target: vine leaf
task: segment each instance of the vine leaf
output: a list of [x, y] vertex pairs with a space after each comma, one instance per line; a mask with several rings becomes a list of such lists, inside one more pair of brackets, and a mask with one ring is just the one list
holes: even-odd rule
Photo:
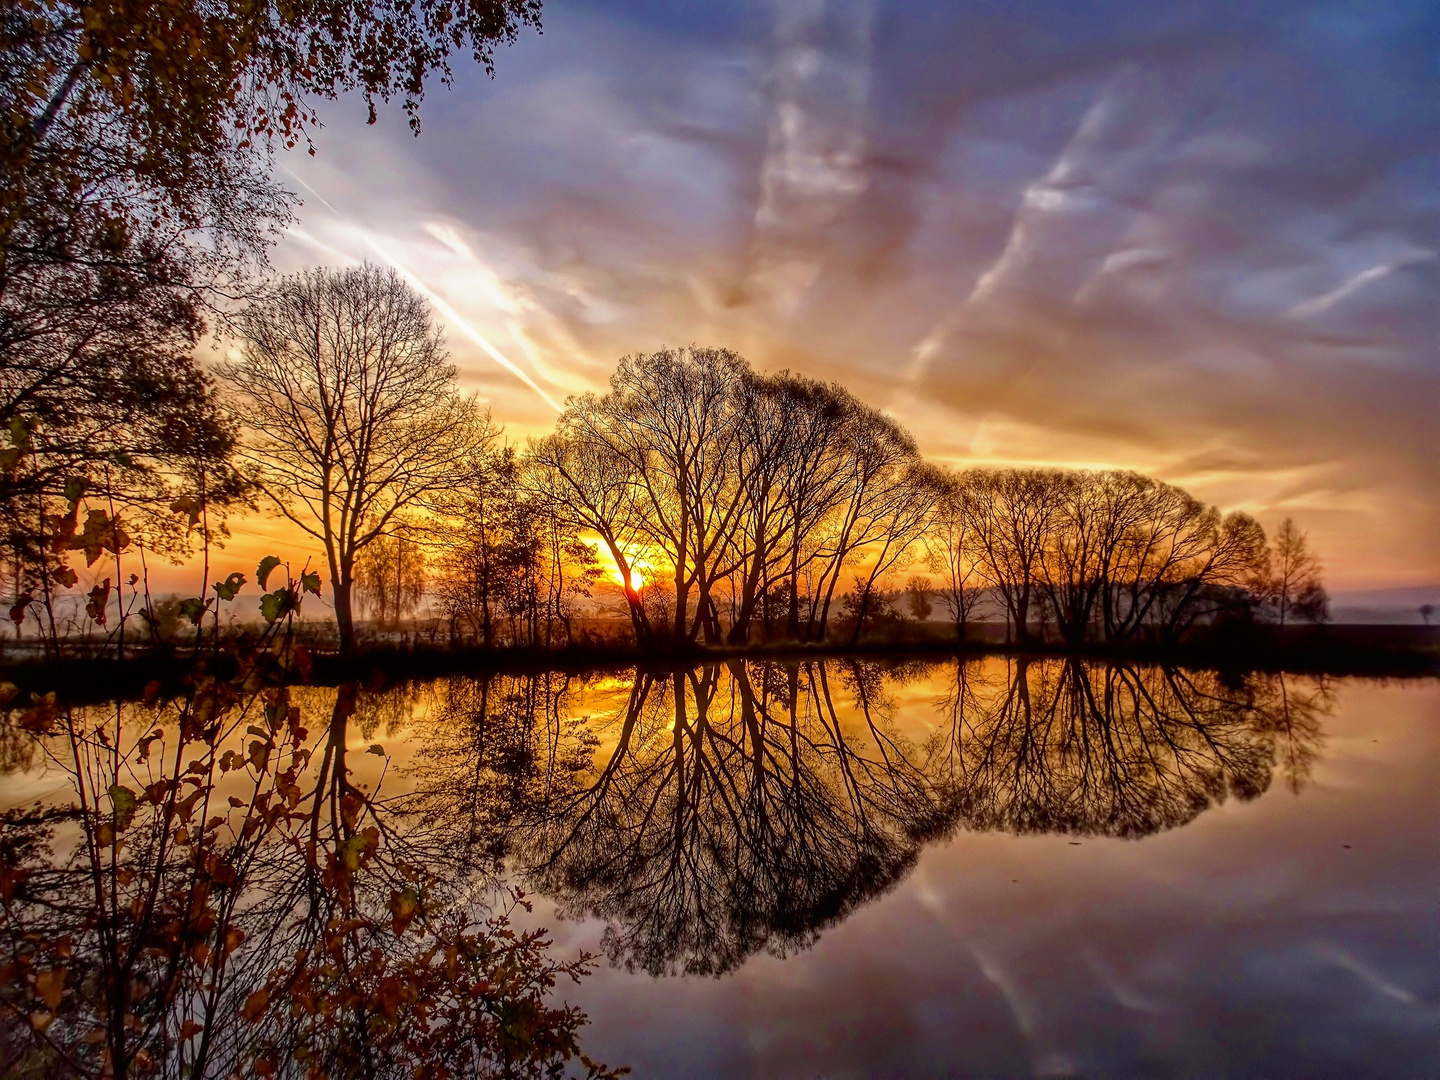
[[281, 561], [277, 556], [271, 555], [263, 558], [259, 564], [257, 571], [256, 580], [262, 589], [267, 587], [268, 576], [274, 569], [280, 565]]

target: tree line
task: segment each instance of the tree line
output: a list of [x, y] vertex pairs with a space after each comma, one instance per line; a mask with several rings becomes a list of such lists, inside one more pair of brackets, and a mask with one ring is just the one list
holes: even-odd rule
[[[1131, 472], [1029, 468], [948, 470], [926, 461], [909, 431], [841, 386], [784, 371], [763, 375], [728, 349], [691, 347], [622, 357], [606, 391], [570, 398], [552, 433], [515, 448], [473, 395], [464, 395], [425, 302], [392, 270], [368, 266], [294, 274], [237, 317], [239, 357], [220, 366], [222, 422], [239, 435], [226, 460], [231, 488], [261, 499], [311, 537], [323, 551], [342, 652], [356, 646], [358, 611], [393, 626], [428, 603], [452, 643], [540, 647], [574, 642], [577, 617], [613, 566], [633, 642], [642, 647], [846, 640], [882, 635], [895, 618], [896, 579], [907, 572], [911, 613], [923, 619], [939, 601], [962, 639], [970, 622], [1002, 618], [1015, 644], [1057, 636], [1073, 644], [1179, 640], [1199, 624], [1326, 618], [1326, 597], [1304, 535], [1288, 520], [1271, 543], [1253, 516], [1212, 508], [1172, 485]], [[51, 546], [82, 543], [73, 499], [69, 516], [40, 517]], [[171, 504], [195, 521], [210, 496], [202, 491]], [[100, 510], [100, 541], [120, 525]]]
[[393, 271], [368, 266], [344, 271], [317, 270], [285, 279], [275, 300], [246, 314], [241, 358], [222, 368], [236, 422], [249, 431], [241, 452], [258, 491], [324, 546], [342, 642], [353, 643], [356, 597], [391, 622], [416, 609], [427, 589], [452, 638], [520, 646], [573, 641], [579, 601], [594, 594], [609, 560], [636, 644], [741, 644], [761, 640], [856, 640], [891, 616], [894, 578], [909, 568], [912, 612], [920, 616], [938, 600], [959, 630], [978, 618], [1003, 617], [1016, 643], [1052, 632], [1073, 643], [1179, 639], [1198, 624], [1258, 618], [1323, 620], [1327, 600], [1304, 535], [1288, 520], [1271, 543], [1253, 516], [1211, 508], [1175, 486], [1130, 472], [1027, 468], [946, 470], [926, 461], [909, 431], [838, 384], [789, 373], [758, 374], [735, 352], [720, 348], [665, 349], [621, 358], [606, 392], [570, 398], [552, 433], [516, 449], [475, 401], [462, 395], [424, 304]]

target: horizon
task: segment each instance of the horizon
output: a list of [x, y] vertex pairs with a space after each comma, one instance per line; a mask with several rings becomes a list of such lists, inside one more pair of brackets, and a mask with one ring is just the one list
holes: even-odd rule
[[[1420, 43], [1437, 16], [1417, 3], [1389, 3], [1352, 16], [1324, 5], [1274, 4], [1244, 17], [1111, 5], [1040, 5], [1023, 22], [989, 20], [983, 7], [744, 4], [683, 13], [551, 2], [543, 27], [498, 54], [495, 80], [462, 63], [451, 88], [432, 87], [416, 138], [392, 105], [368, 128], [356, 99], [321, 107], [316, 156], [280, 154], [276, 177], [303, 199], [272, 260], [279, 271], [368, 261], [396, 266], [429, 301], [466, 388], [478, 392], [513, 443], [546, 431], [565, 397], [602, 387], [619, 356], [670, 344], [732, 346], [764, 373], [782, 369], [842, 383], [907, 426], [929, 459], [948, 466], [1017, 465], [1132, 469], [1182, 487], [1207, 503], [1256, 515], [1270, 532], [1289, 515], [1309, 534], [1335, 594], [1439, 584], [1434, 436], [1437, 237], [1434, 192], [1440, 137]], [[289, 530], [262, 513], [232, 522], [236, 556], [298, 550]]]

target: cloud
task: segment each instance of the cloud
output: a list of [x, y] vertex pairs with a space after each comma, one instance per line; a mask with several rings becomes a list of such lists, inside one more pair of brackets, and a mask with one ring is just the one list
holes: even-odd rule
[[1381, 2], [1343, 20], [1325, 5], [1275, 3], [1233, 14], [1192, 5], [1039, 3], [1022, 18], [990, 16], [984, 6], [839, 0], [779, 0], [679, 13], [548, 4], [545, 33], [502, 53], [495, 82], [461, 70], [454, 91], [431, 96], [419, 140], [392, 116], [367, 129], [337, 105], [316, 158], [287, 162], [311, 193], [286, 266], [391, 251], [454, 315], [451, 344], [464, 371], [517, 435], [546, 428], [562, 395], [601, 386], [618, 355], [667, 343], [711, 342], [741, 349], [755, 364], [837, 379], [911, 423], [926, 450], [945, 460], [1039, 461], [1143, 468], [1273, 522], [1294, 511], [1326, 556], [1333, 579], [1359, 585], [1436, 579], [1435, 428], [1440, 230], [1440, 115], [1421, 42], [1440, 32], [1440, 14], [1419, 3]]

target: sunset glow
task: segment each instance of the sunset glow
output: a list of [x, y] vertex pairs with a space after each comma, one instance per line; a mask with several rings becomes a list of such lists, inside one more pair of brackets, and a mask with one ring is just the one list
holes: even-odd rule
[[1435, 240], [1421, 225], [1436, 152], [1433, 94], [1406, 60], [1424, 7], [1394, 5], [1359, 38], [1321, 17], [1267, 17], [1245, 30], [1170, 17], [1160, 8], [1050, 15], [1090, 41], [1069, 60], [1041, 14], [996, 46], [993, 28], [945, 5], [898, 20], [869, 5], [843, 4], [823, 15], [782, 3], [768, 23], [719, 13], [626, 16], [581, 5], [547, 6], [544, 37], [526, 36], [502, 57], [496, 81], [462, 67], [454, 90], [427, 101], [424, 135], [414, 139], [395, 114], [366, 129], [348, 100], [330, 109], [317, 157], [293, 154], [284, 162], [303, 182], [302, 229], [277, 254], [279, 268], [385, 255], [435, 298], [453, 356], [515, 442], [547, 430], [565, 396], [603, 388], [618, 356], [667, 344], [726, 344], [759, 368], [839, 380], [906, 423], [930, 458], [951, 464], [1026, 463], [1133, 468], [1182, 486], [1208, 502], [1255, 513], [1269, 529], [1291, 514], [1309, 531], [1338, 590], [1437, 581], [1434, 430]]

